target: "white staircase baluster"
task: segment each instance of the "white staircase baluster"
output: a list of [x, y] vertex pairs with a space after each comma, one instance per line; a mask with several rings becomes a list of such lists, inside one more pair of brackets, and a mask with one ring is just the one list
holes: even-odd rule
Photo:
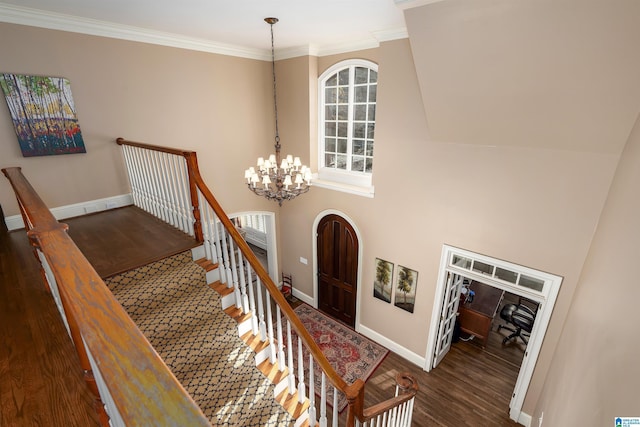
[[[256, 302], [253, 283], [250, 263], [245, 259], [246, 270], [245, 275], [247, 282], [249, 301], [249, 309], [252, 314], [251, 318], [252, 334], [257, 337], [259, 330], [258, 324], [259, 314], [256, 310]], [[265, 342], [264, 340], [261, 335], [261, 341]], [[239, 256], [244, 257], [241, 253]]]
[[153, 201], [153, 210], [158, 218], [162, 219], [162, 207], [160, 204], [157, 189], [155, 182], [155, 175], [153, 165], [153, 158], [150, 151], [149, 153], [144, 153], [144, 157], [143, 166], [146, 171], [147, 179], [149, 182], [149, 192], [151, 196], [151, 200]]
[[160, 217], [164, 222], [168, 222], [166, 211], [164, 204], [160, 182], [160, 178], [156, 158], [156, 151], [150, 151], [149, 156], [149, 165], [152, 172], [153, 186], [160, 213]]
[[[227, 236], [226, 231], [222, 225], [222, 223], [218, 221], [216, 225], [216, 229], [218, 232], [220, 240], [220, 246], [222, 250], [223, 254], [223, 258], [225, 271], [225, 276], [227, 281], [226, 284], [228, 288], [233, 288], [232, 276], [227, 243]], [[239, 293], [236, 296], [236, 303], [238, 304], [240, 300]], [[237, 286], [236, 289], [237, 292]]]
[[144, 154], [143, 150], [136, 147], [132, 147], [133, 157], [134, 157], [135, 167], [138, 172], [142, 185], [141, 187], [143, 191], [144, 195], [145, 203], [145, 210], [149, 213], [157, 217], [159, 216], [156, 213], [150, 188], [150, 179], [145, 167], [143, 163]]
[[[277, 354], [276, 347], [276, 340], [274, 335], [273, 326], [273, 321], [271, 299], [270, 295], [265, 288], [265, 300], [267, 311], [268, 336], [270, 348], [270, 362], [272, 365], [276, 363]], [[259, 302], [262, 303], [262, 299], [261, 292], [262, 286], [261, 281], [259, 277], [257, 277], [257, 288], [260, 295]], [[262, 324], [265, 322], [261, 321], [261, 335], [263, 330]], [[259, 310], [262, 312], [262, 309]]]
[[339, 412], [337, 408], [338, 408], [338, 389], [332, 386], [333, 390], [333, 399], [332, 420], [332, 426], [337, 427], [338, 425], [338, 420]]
[[205, 251], [205, 257], [209, 260], [213, 260], [214, 258], [213, 246], [212, 225], [210, 209], [203, 196], [200, 191], [197, 191], [201, 215], [201, 226], [204, 240], [203, 244]]
[[167, 162], [167, 169], [170, 176], [170, 181], [172, 189], [174, 209], [177, 218], [178, 228], [185, 233], [188, 233], [188, 226], [185, 220], [182, 202], [182, 196], [180, 190], [180, 185], [179, 178], [176, 172], [175, 165], [175, 161], [178, 156], [174, 155], [168, 155], [166, 160]]
[[280, 307], [279, 305], [276, 305], [277, 336], [278, 354], [278, 361], [279, 369], [281, 372], [285, 370], [286, 366], [286, 363], [284, 349], [283, 333], [282, 326], [282, 319]]
[[190, 236], [195, 236], [194, 226], [195, 220], [193, 213], [193, 207], [190, 193], [188, 172], [187, 168], [186, 159], [183, 157], [179, 157], [176, 162], [176, 171], [179, 177], [180, 189], [182, 197], [182, 202], [185, 218], [186, 216]]
[[242, 307], [242, 296], [240, 287], [238, 281], [238, 274], [236, 262], [235, 252], [234, 245], [234, 241], [232, 237], [224, 227], [222, 232], [226, 237], [228, 246], [229, 257], [230, 259], [230, 275], [233, 284], [236, 301], [236, 308], [241, 309]]
[[168, 191], [166, 183], [166, 174], [163, 169], [162, 158], [163, 153], [156, 151], [155, 154], [155, 163], [158, 176], [158, 181], [161, 198], [165, 214], [165, 222], [173, 226], [175, 225], [174, 220], [171, 213], [169, 202]]
[[327, 427], [327, 419], [326, 410], [327, 402], [326, 381], [326, 377], [325, 373], [321, 369], [321, 391], [320, 412], [320, 416], [319, 423], [320, 427]]
[[[256, 293], [258, 316], [258, 327], [260, 335], [260, 339], [263, 343], [267, 338], [267, 330], [265, 322], [265, 312], [263, 302], [262, 290], [262, 286], [260, 278], [256, 275], [255, 287]], [[270, 325], [271, 331], [269, 337], [270, 342], [273, 346], [273, 332], [272, 321]], [[253, 277], [251, 267], [248, 263], [247, 268], [252, 281], [253, 281]], [[269, 318], [271, 313], [270, 307], [268, 306]], [[268, 299], [268, 294], [265, 290], [267, 297]]]
[[158, 172], [160, 189], [161, 191], [163, 204], [166, 214], [166, 222], [171, 225], [175, 227], [175, 220], [171, 211], [169, 194], [167, 184], [167, 179], [166, 172], [163, 166], [163, 152], [155, 152], [156, 156], [156, 163]]
[[304, 359], [303, 354], [302, 341], [299, 336], [297, 340], [298, 352], [298, 402], [303, 403], [306, 398], [305, 391], [306, 393], [306, 386], [304, 382]]
[[289, 394], [294, 394], [296, 385], [295, 380], [295, 375], [293, 359], [293, 348], [292, 341], [291, 326], [289, 321], [287, 318], [286, 322], [287, 326], [287, 353], [289, 374], [288, 379], [289, 377], [288, 387], [289, 385]]
[[172, 155], [168, 153], [163, 153], [163, 167], [168, 187], [169, 203], [173, 218], [174, 218], [174, 226], [181, 230], [181, 219], [179, 214], [179, 210], [177, 206], [176, 188], [175, 187], [176, 181], [173, 176], [172, 171], [170, 165], [170, 158]]
[[221, 240], [220, 229], [221, 223], [218, 221], [217, 216], [214, 215], [212, 224], [214, 237], [214, 242], [218, 258], [216, 261], [218, 264], [218, 268], [220, 275], [220, 282], [227, 285], [227, 287], [230, 287], [227, 272], [226, 262], [224, 260], [224, 256], [223, 243]]
[[242, 309], [244, 313], [250, 313], [249, 298], [247, 290], [247, 284], [245, 280], [245, 271], [243, 263], [243, 255], [240, 248], [238, 246], [237, 253], [237, 258], [238, 256], [237, 265], [239, 279], [239, 283], [241, 291], [242, 299]]
[[129, 178], [129, 179], [133, 201], [135, 206], [140, 206], [141, 202], [140, 198], [139, 189], [137, 185], [137, 179], [134, 172], [133, 172], [131, 159], [130, 156], [130, 151], [128, 146], [122, 146], [123, 155], [125, 160], [125, 165]]
[[314, 361], [313, 356], [309, 353], [309, 399], [310, 403], [309, 410], [309, 421], [310, 427], [315, 427], [317, 421], [317, 417], [315, 403], [315, 386], [314, 382], [315, 378], [314, 367]]

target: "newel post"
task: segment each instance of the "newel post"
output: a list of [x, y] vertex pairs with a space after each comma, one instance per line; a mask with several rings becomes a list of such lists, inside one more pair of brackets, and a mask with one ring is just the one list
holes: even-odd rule
[[364, 387], [365, 383], [361, 379], [357, 379], [354, 383], [346, 387], [345, 393], [348, 401], [348, 409], [346, 425], [348, 427], [354, 427], [356, 418], [362, 420], [364, 408]]
[[194, 225], [194, 232], [196, 240], [201, 243], [205, 241], [204, 240], [200, 215], [200, 211], [198, 198], [197, 187], [195, 176], [200, 174], [199, 173], [197, 158], [197, 153], [190, 151], [184, 151], [182, 155], [186, 158], [188, 172], [190, 193], [191, 201], [193, 209]]

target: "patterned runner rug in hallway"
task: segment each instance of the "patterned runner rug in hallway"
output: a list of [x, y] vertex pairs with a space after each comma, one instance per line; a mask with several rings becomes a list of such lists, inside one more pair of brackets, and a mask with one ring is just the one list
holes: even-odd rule
[[105, 282], [177, 378], [212, 422], [217, 425], [242, 426], [285, 426], [293, 424], [292, 418], [273, 398], [273, 386], [255, 367], [254, 354], [239, 337], [235, 322], [222, 311], [219, 295], [206, 284], [204, 271], [192, 261], [189, 251], [110, 278]]

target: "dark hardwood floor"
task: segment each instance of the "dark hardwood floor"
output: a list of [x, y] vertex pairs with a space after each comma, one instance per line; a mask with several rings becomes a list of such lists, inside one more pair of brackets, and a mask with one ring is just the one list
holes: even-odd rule
[[0, 232], [0, 334], [1, 338], [0, 351], [0, 426], [6, 427], [15, 426], [98, 426], [98, 421], [92, 405], [93, 399], [84, 382], [77, 355], [52, 299], [45, 287], [41, 278], [38, 264], [31, 250], [24, 230], [10, 233]]
[[[44, 288], [36, 261], [31, 251], [24, 230], [7, 233], [0, 230], [0, 329], [2, 336], [0, 352], [0, 426], [95, 426], [98, 422], [92, 407], [92, 398], [82, 378], [77, 357], [52, 300]], [[413, 426], [506, 426], [517, 425], [508, 418], [508, 405], [519, 367], [491, 354], [471, 342], [455, 344], [438, 368], [428, 373], [397, 355], [390, 354], [367, 382], [366, 405], [370, 406], [393, 395], [395, 373], [407, 370], [418, 379], [421, 388], [415, 403]], [[190, 248], [194, 243], [193, 239], [175, 235], [176, 230], [132, 207], [63, 221], [70, 225], [70, 234], [101, 276], [106, 277]]]
[[197, 246], [196, 240], [136, 207], [130, 206], [75, 218], [68, 219], [63, 221], [69, 225], [68, 233], [101, 277], [106, 278], [184, 251]]

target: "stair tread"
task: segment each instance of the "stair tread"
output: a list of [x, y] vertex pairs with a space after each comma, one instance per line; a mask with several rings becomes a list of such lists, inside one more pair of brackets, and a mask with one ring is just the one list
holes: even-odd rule
[[281, 382], [288, 374], [288, 369], [286, 368], [282, 371], [279, 370], [279, 366], [277, 362], [274, 364], [270, 363], [269, 358], [257, 365], [259, 370], [263, 373], [266, 378], [270, 380], [273, 384], [277, 384]]
[[250, 331], [241, 336], [241, 339], [256, 353], [258, 353], [269, 347], [269, 340], [261, 341], [261, 340], [259, 335], [253, 335], [253, 331]]
[[209, 286], [213, 289], [222, 297], [223, 297], [230, 294], [234, 292], [234, 288], [233, 287], [229, 288], [225, 284], [220, 282], [221, 281], [212, 282]]
[[214, 270], [218, 268], [218, 264], [206, 258], [201, 258], [197, 260], [195, 260], [195, 263], [208, 272]]
[[234, 306], [232, 306], [225, 309], [224, 310], [225, 314], [226, 313], [238, 323], [241, 323], [251, 318], [251, 313], [244, 313], [241, 308], [238, 308]]
[[285, 390], [276, 397], [276, 401], [291, 414], [294, 418], [298, 418], [309, 408], [310, 404], [309, 399], [305, 398], [301, 404], [298, 400], [298, 395], [296, 390], [293, 394], [289, 394], [289, 391], [285, 389]]

